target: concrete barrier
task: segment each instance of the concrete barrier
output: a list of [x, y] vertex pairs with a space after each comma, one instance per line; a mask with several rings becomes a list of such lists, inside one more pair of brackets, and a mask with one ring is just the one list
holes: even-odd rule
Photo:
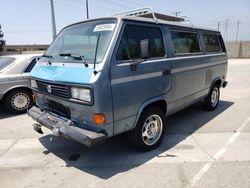
[[225, 42], [226, 47], [228, 56], [228, 58], [250, 58], [250, 41], [241, 41], [239, 42]]
[[241, 54], [242, 58], [250, 58], [250, 41], [244, 41], [246, 42], [241, 42]]
[[[238, 42], [225, 42], [226, 50], [227, 48], [228, 58], [250, 58], [250, 41], [242, 41]], [[49, 46], [47, 45], [8, 45], [4, 46], [4, 51], [2, 52], [0, 52], [0, 55], [14, 54], [26, 53], [37, 53], [37, 50], [43, 50], [39, 53], [44, 52], [44, 50]], [[14, 49], [17, 51], [9, 51], [6, 49]], [[20, 50], [20, 49], [24, 49], [25, 50]], [[34, 50], [33, 52], [31, 51]], [[16, 50], [17, 49], [19, 50]]]
[[3, 51], [1, 53], [0, 51], [0, 55], [17, 54], [31, 54], [42, 53], [47, 49], [49, 45], [47, 44], [36, 44], [34, 45], [6, 45], [3, 47]]

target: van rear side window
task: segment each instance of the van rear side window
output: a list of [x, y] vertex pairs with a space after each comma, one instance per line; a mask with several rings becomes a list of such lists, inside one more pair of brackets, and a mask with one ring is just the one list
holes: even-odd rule
[[216, 34], [203, 34], [203, 38], [205, 46], [205, 51], [208, 53], [212, 53], [221, 52], [221, 50], [218, 38]]
[[202, 52], [200, 47], [197, 33], [193, 33], [177, 31], [171, 31], [172, 41], [173, 41], [174, 53], [178, 55], [179, 54], [196, 53]]
[[141, 57], [140, 45], [140, 41], [147, 39], [149, 40], [150, 50], [150, 54], [151, 58], [161, 57], [165, 57], [165, 53], [163, 41], [161, 30], [158, 28], [141, 26], [127, 25], [124, 30], [118, 49], [116, 56], [116, 60], [119, 61], [134, 59], [140, 59]]

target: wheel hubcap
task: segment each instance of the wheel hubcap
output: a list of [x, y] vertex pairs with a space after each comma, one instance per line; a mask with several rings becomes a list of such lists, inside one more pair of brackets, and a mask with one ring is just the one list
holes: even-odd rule
[[150, 145], [152, 145], [156, 143], [159, 139], [161, 137], [163, 126], [162, 120], [160, 116], [156, 115], [152, 115], [148, 118], [147, 118], [143, 125], [142, 133], [142, 137], [145, 144]]
[[217, 105], [219, 96], [219, 92], [217, 87], [215, 87], [212, 92], [211, 99], [211, 103], [214, 108], [216, 105]]
[[28, 95], [24, 93], [18, 93], [12, 97], [11, 103], [12, 107], [16, 110], [23, 110], [27, 108], [28, 108], [28, 107], [30, 103], [30, 99]]

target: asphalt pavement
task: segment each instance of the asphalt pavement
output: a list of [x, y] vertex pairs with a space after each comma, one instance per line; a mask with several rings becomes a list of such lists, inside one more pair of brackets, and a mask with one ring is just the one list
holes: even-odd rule
[[18, 115], [12, 115], [6, 112], [1, 103], [0, 106], [0, 188], [11, 187], [113, 187], [117, 188], [138, 187], [211, 187], [250, 187], [250, 59], [229, 60], [228, 74], [227, 79], [229, 83], [225, 89], [221, 89], [221, 100], [217, 110], [210, 112], [204, 111], [198, 103], [167, 118], [167, 132], [162, 144], [154, 151], [143, 153], [137, 151], [127, 143], [125, 135], [114, 137], [98, 147], [90, 148], [66, 139], [52, 136], [50, 130], [42, 129], [46, 132], [42, 136], [32, 130], [33, 121], [26, 114]]

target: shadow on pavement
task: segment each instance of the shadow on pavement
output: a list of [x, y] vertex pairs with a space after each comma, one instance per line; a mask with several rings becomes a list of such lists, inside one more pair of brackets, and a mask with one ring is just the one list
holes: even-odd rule
[[[105, 143], [94, 148], [87, 148], [84, 146], [75, 142], [67, 140], [63, 138], [56, 137], [50, 142], [49, 140], [52, 135], [48, 135], [40, 138], [40, 141], [48, 151], [43, 152], [44, 154], [53, 153], [61, 159], [65, 161], [67, 167], [74, 167], [85, 172], [104, 179], [108, 179], [115, 175], [137, 167], [145, 163], [153, 158], [170, 149], [200, 128], [233, 105], [233, 102], [224, 101], [220, 101], [220, 104], [215, 111], [210, 112], [202, 110], [198, 103], [167, 118], [168, 127], [167, 128], [167, 132], [160, 147], [152, 151], [144, 153], [136, 151], [134, 148], [128, 145], [125, 135], [116, 136], [110, 139]], [[163, 157], [176, 157], [176, 156], [168, 154]]]
[[1, 100], [0, 105], [0, 120], [3, 119], [12, 117], [25, 114], [27, 112], [19, 114], [15, 114], [8, 112], [4, 106], [3, 102]]

